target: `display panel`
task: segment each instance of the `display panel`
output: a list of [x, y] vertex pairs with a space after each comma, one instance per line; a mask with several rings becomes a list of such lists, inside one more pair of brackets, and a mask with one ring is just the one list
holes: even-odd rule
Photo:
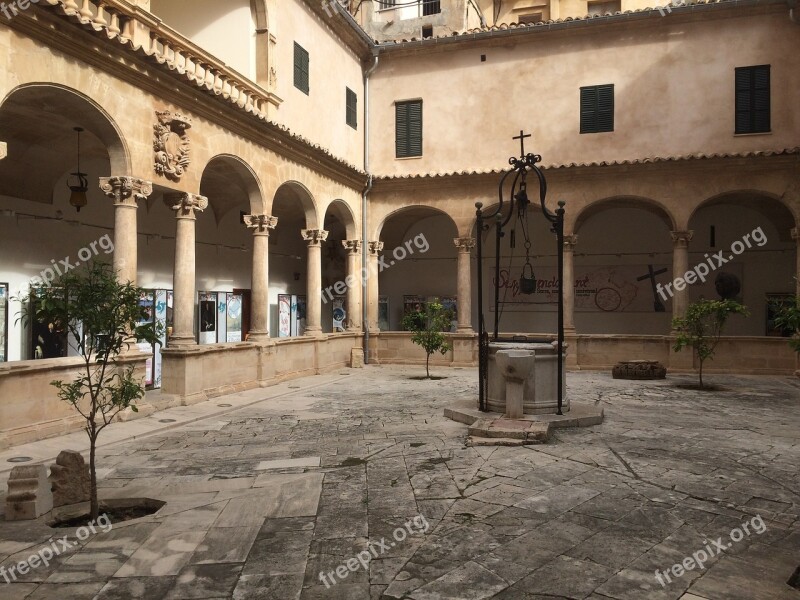
[[0, 283], [0, 362], [7, 362], [8, 350], [8, 311], [9, 287], [7, 283]]

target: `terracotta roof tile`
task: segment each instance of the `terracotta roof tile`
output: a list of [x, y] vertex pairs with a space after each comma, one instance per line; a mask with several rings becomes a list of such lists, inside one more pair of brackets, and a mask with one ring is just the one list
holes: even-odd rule
[[[791, 148], [778, 150], [758, 151], [739, 153], [713, 153], [709, 154], [699, 153], [678, 156], [656, 157], [647, 157], [639, 159], [629, 159], [617, 161], [598, 161], [582, 163], [541, 164], [542, 170], [553, 170], [573, 168], [631, 165], [697, 160], [743, 158], [796, 155], [800, 155], [800, 146]], [[428, 173], [385, 176], [376, 176], [375, 181], [387, 181], [409, 179], [429, 179], [462, 176], [488, 175], [504, 173], [508, 168], [495, 169], [464, 171], [456, 171], [440, 173]]]

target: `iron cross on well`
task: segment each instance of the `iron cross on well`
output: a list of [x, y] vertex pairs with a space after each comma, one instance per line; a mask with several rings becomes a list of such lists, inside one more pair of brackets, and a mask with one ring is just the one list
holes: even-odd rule
[[526, 134], [525, 135], [524, 130], [520, 130], [520, 134], [519, 136], [515, 136], [511, 139], [518, 140], [516, 139], [520, 140], [521, 150], [521, 158], [525, 158], [524, 143], [524, 139], [527, 138], [532, 137], [532, 134]]

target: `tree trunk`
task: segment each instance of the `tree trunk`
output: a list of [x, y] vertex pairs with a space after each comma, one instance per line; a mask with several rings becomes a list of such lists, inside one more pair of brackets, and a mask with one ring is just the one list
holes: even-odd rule
[[429, 363], [430, 355], [431, 354], [427, 354], [426, 357], [426, 378], [429, 379], [430, 379]]
[[699, 363], [699, 381], [700, 389], [704, 389], [703, 378], [703, 362], [702, 359]]
[[92, 432], [90, 436], [90, 519], [95, 522], [96, 522], [99, 516], [99, 508], [96, 473], [96, 463], [95, 459], [96, 451], [96, 442], [97, 436], [94, 423], [91, 428]]

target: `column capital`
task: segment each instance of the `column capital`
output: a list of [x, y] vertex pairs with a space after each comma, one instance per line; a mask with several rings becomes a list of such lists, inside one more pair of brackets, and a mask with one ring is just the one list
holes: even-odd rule
[[563, 239], [564, 247], [565, 252], [573, 252], [578, 241], [578, 234], [570, 234], [568, 235], [564, 235]]
[[108, 197], [114, 200], [116, 204], [125, 204], [138, 205], [138, 201], [144, 201], [152, 194], [153, 188], [152, 182], [128, 176], [113, 176], [99, 178], [99, 185], [102, 192]]
[[800, 242], [800, 228], [796, 227], [790, 230], [792, 239], [797, 240], [799, 244]]
[[6, 158], [7, 154], [7, 143], [5, 142], [0, 142], [0, 160]]
[[374, 256], [383, 250], [384, 246], [384, 242], [380, 241], [369, 241], [368, 244], [368, 250], [370, 255]]
[[164, 199], [176, 213], [176, 217], [181, 218], [195, 218], [195, 212], [203, 212], [208, 206], [208, 200], [206, 197], [189, 193], [175, 193], [173, 194], [165, 194]]
[[310, 246], [319, 246], [323, 242], [327, 240], [329, 233], [328, 231], [320, 229], [302, 229], [301, 234], [303, 238], [308, 244]]
[[674, 246], [679, 247], [686, 247], [691, 240], [693, 236], [693, 230], [685, 230], [681, 231], [670, 231], [671, 236]]
[[471, 237], [465, 237], [461, 238], [454, 238], [454, 243], [460, 252], [469, 253], [476, 245], [476, 240]]
[[348, 254], [356, 254], [360, 253], [361, 249], [361, 240], [356, 239], [352, 240], [343, 240], [342, 243], [343, 247], [347, 250]]
[[277, 228], [278, 218], [274, 216], [263, 214], [258, 215], [244, 215], [244, 221], [245, 225], [248, 229], [252, 229], [254, 234], [265, 233], [269, 236], [269, 230]]

